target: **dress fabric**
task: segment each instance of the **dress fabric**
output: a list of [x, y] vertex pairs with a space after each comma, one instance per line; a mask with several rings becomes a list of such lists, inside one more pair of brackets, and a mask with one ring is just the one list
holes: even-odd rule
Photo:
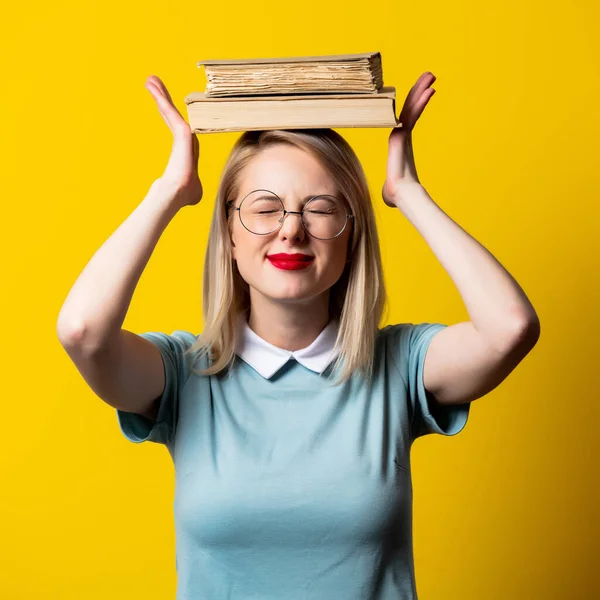
[[[175, 466], [174, 508], [176, 543], [177, 600], [413, 600], [417, 599], [412, 548], [412, 488], [409, 449], [416, 438], [433, 433], [451, 436], [461, 432], [467, 421], [471, 404], [438, 405], [423, 386], [423, 364], [430, 341], [444, 324], [394, 324], [378, 331], [371, 382], [358, 375], [338, 387], [330, 379], [337, 323], [331, 321], [312, 345], [294, 354], [266, 343], [244, 323], [234, 364], [228, 373], [203, 377], [194, 373], [185, 351], [197, 338], [188, 331], [141, 334], [160, 349], [165, 369], [165, 383], [156, 423], [138, 414], [117, 410], [119, 426], [126, 438], [135, 443], [150, 441], [166, 445]], [[196, 362], [196, 369], [206, 367], [205, 356]]]

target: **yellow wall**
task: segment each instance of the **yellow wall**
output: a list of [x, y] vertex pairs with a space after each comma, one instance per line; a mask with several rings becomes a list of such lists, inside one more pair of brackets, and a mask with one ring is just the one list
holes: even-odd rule
[[[600, 204], [598, 176], [600, 124], [598, 5], [590, 0], [561, 3], [532, 0], [429, 2], [241, 2], [109, 2], [13, 2], [0, 19], [2, 268], [3, 362], [0, 536], [0, 599], [174, 599], [175, 579], [171, 459], [163, 446], [130, 444], [120, 435], [114, 411], [92, 394], [54, 336], [56, 316], [68, 290], [91, 255], [137, 205], [167, 162], [171, 136], [143, 82], [150, 73], [162, 77], [181, 111], [185, 94], [204, 87], [204, 73], [195, 67], [198, 59], [382, 51], [386, 84], [397, 86], [401, 98], [424, 69], [436, 73], [436, 92], [414, 134], [420, 179], [437, 202], [501, 260], [526, 290], [542, 319], [542, 337], [536, 349], [499, 389], [474, 403], [467, 428], [457, 437], [427, 436], [413, 446], [416, 574], [420, 597], [427, 600], [600, 598], [599, 553], [599, 310]], [[201, 269], [215, 190], [225, 158], [238, 133], [202, 135], [200, 173], [207, 193], [201, 204], [178, 215], [165, 233], [138, 287], [124, 326], [136, 331], [201, 328]], [[385, 206], [379, 195], [384, 176], [388, 129], [341, 130], [364, 163], [378, 216], [391, 304], [390, 321], [460, 321], [467, 315], [453, 285], [424, 242], [399, 213]]]

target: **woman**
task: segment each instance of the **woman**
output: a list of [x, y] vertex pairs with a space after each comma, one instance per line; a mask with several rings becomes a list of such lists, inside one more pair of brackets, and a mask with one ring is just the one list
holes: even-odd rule
[[136, 443], [147, 440], [167, 444], [176, 468], [175, 516], [177, 539], [178, 599], [416, 599], [412, 547], [412, 492], [409, 448], [417, 437], [431, 433], [454, 435], [465, 426], [471, 402], [497, 387], [534, 346], [540, 333], [537, 315], [521, 288], [488, 251], [458, 226], [435, 204], [417, 177], [412, 148], [412, 130], [432, 95], [433, 74], [426, 72], [414, 84], [401, 111], [402, 127], [391, 131], [383, 199], [387, 206], [398, 209], [420, 232], [455, 283], [471, 319], [448, 327], [438, 324], [394, 324], [379, 330], [385, 299], [377, 232], [363, 169], [348, 144], [332, 130], [246, 132], [239, 138], [225, 167], [217, 197], [205, 263], [204, 286], [204, 330], [199, 337], [186, 332], [136, 334], [121, 329], [135, 286], [162, 232], [180, 208], [200, 202], [203, 192], [197, 173], [198, 142], [157, 76], [145, 83], [175, 138], [165, 174], [152, 185], [147, 197], [92, 258], [67, 297], [58, 319], [59, 338], [80, 372], [98, 396], [116, 409], [123, 434]]

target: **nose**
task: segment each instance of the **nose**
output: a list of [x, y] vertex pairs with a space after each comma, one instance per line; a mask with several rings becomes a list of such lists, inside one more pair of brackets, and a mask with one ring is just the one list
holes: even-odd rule
[[287, 211], [283, 217], [283, 223], [279, 230], [279, 235], [280, 239], [289, 239], [291, 238], [301, 240], [305, 237], [306, 233], [303, 226], [302, 221], [301, 212]]

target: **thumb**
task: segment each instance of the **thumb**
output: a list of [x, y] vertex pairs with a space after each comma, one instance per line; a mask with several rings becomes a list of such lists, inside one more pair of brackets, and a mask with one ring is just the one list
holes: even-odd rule
[[407, 132], [401, 128], [394, 128], [391, 132], [388, 141], [387, 174], [387, 179], [392, 180], [397, 180], [402, 177], [404, 161], [404, 149]]

